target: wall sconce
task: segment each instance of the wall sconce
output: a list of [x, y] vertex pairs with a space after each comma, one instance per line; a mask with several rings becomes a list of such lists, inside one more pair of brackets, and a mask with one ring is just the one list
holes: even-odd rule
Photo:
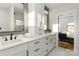
[[49, 11], [49, 10], [45, 5], [44, 7], [44, 11], [45, 15], [48, 15]]
[[45, 15], [48, 15], [48, 11], [46, 10], [44, 10]]

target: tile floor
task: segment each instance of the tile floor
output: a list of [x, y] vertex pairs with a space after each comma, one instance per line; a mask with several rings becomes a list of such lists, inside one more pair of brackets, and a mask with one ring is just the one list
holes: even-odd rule
[[63, 48], [57, 47], [59, 48], [55, 48], [47, 55], [50, 56], [74, 56], [74, 54], [73, 50], [71, 50]]

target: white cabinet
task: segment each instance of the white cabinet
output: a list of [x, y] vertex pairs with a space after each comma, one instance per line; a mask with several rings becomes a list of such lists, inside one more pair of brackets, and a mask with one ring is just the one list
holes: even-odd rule
[[13, 47], [11, 47], [7, 49], [1, 50], [0, 52], [0, 56], [44, 56], [48, 54], [52, 48], [53, 48], [57, 45], [55, 44], [56, 42], [56, 35], [52, 34], [54, 35], [44, 36], [46, 37], [41, 37], [32, 41], [20, 44]]
[[21, 44], [16, 46], [3, 50], [0, 51], [0, 56], [16, 56], [23, 55], [21, 56], [26, 55], [27, 55], [26, 50], [26, 44]]
[[56, 46], [56, 35], [50, 35], [46, 37], [45, 37], [32, 41], [28, 43], [28, 55], [31, 56], [43, 56], [47, 55], [50, 51], [50, 50]]
[[42, 44], [41, 42], [42, 48], [42, 54], [45, 55], [48, 53], [49, 49], [49, 41], [48, 37], [44, 37], [43, 39], [42, 37]]
[[22, 51], [14, 55], [15, 56], [27, 56], [27, 51], [23, 50], [25, 51]]
[[41, 54], [41, 52], [40, 47], [36, 47], [32, 48], [29, 48], [28, 55], [31, 56], [40, 56]]
[[45, 37], [42, 39], [42, 51], [43, 55], [47, 55], [50, 51], [52, 49], [56, 46], [56, 35], [53, 35]]
[[40, 56], [41, 54], [41, 46], [40, 42], [41, 44], [41, 39], [37, 39], [37, 40], [32, 41], [28, 43], [28, 55], [31, 56]]
[[49, 36], [49, 48], [50, 50], [56, 46], [56, 35], [53, 35]]

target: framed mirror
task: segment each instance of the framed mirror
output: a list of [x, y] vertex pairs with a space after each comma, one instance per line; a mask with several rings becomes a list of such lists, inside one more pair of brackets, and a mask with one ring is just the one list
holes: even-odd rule
[[24, 31], [24, 5], [21, 3], [0, 3], [0, 32], [4, 32], [15, 31]]
[[24, 8], [23, 4], [16, 4], [14, 7], [14, 22], [15, 20], [14, 24], [15, 22], [14, 31], [24, 31]]

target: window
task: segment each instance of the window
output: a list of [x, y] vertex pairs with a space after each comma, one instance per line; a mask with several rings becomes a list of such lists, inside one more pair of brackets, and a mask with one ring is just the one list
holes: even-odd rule
[[68, 32], [73, 33], [74, 33], [74, 23], [68, 23]]
[[58, 24], [53, 24], [53, 32], [58, 32]]

